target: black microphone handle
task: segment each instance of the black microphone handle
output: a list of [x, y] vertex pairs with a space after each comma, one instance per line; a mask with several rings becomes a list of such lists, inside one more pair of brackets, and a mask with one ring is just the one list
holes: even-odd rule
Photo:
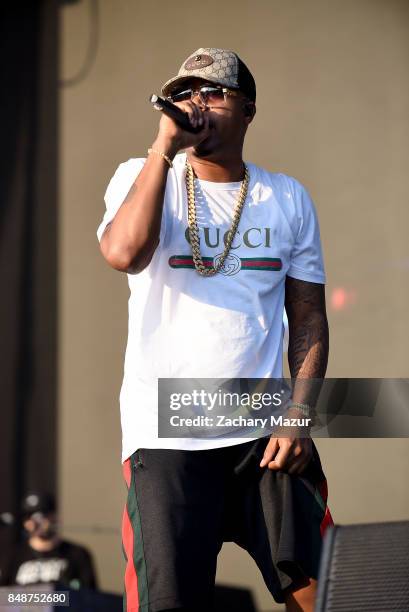
[[183, 129], [190, 132], [195, 133], [201, 131], [202, 127], [194, 128], [191, 124], [189, 120], [188, 114], [175, 105], [165, 98], [152, 94], [149, 99], [155, 109], [160, 110], [172, 119]]

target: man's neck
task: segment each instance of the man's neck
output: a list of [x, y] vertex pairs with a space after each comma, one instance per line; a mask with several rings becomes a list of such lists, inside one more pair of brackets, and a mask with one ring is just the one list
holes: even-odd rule
[[189, 151], [187, 154], [187, 161], [191, 164], [196, 177], [203, 180], [222, 183], [242, 181], [244, 177], [244, 164], [241, 154], [230, 159], [216, 160], [205, 159], [196, 156], [193, 152]]
[[60, 541], [59, 537], [55, 536], [54, 538], [45, 540], [36, 536], [32, 536], [34, 537], [29, 538], [29, 543], [30, 547], [39, 552], [47, 552], [56, 548]]

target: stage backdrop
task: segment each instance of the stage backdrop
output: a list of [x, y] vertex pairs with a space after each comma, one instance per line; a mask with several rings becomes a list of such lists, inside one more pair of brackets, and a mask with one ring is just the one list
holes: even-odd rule
[[[1, 383], [0, 418], [0, 512], [16, 512], [22, 496], [28, 489], [39, 488], [54, 492], [56, 475], [57, 297], [57, 169], [58, 165], [57, 146], [57, 70], [58, 66], [57, 5], [51, 0], [42, 0], [23, 7], [12, 3], [3, 3], [0, 9], [0, 37], [2, 44], [0, 67], [2, 93], [1, 134], [2, 147], [0, 177], [0, 264], [1, 286], [0, 311], [0, 377]], [[5, 549], [0, 544], [0, 555]]]
[[[155, 136], [159, 117], [147, 102], [149, 94], [159, 91], [160, 84], [175, 74], [185, 57], [202, 45], [236, 49], [254, 72], [258, 88], [257, 116], [248, 133], [244, 158], [274, 171], [286, 172], [304, 183], [315, 200], [320, 219], [328, 280], [327, 294], [331, 336], [329, 375], [359, 377], [408, 376], [408, 274], [407, 229], [409, 223], [408, 194], [408, 28], [409, 4], [403, 0], [292, 0], [265, 0], [194, 3], [188, 1], [145, 3], [128, 0], [69, 3], [61, 11], [61, 78], [80, 76], [61, 90], [61, 144], [59, 288], [59, 481], [66, 535], [88, 544], [94, 551], [103, 587], [121, 590], [123, 565], [119, 533], [125, 490], [120, 471], [120, 435], [118, 403], [126, 338], [128, 290], [126, 276], [108, 268], [99, 252], [95, 232], [104, 211], [103, 193], [119, 162], [145, 155]], [[346, 440], [319, 440], [318, 445], [329, 483], [329, 501], [336, 522], [346, 523], [408, 518], [408, 440]], [[228, 544], [221, 553], [218, 574], [220, 581], [254, 587], [261, 609], [271, 609], [270, 599], [253, 563], [241, 550]]]

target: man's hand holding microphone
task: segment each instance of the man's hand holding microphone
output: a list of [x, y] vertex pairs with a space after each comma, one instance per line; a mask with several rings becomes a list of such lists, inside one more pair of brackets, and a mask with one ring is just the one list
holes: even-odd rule
[[143, 270], [150, 262], [159, 243], [164, 198], [168, 172], [174, 158], [179, 151], [198, 145], [208, 137], [210, 132], [208, 108], [201, 102], [197, 104], [190, 100], [173, 103], [186, 114], [184, 120], [188, 117], [191, 128], [199, 131], [189, 131], [163, 112], [159, 124], [159, 129], [143, 167], [131, 185], [127, 195], [113, 219], [107, 226], [101, 238], [100, 246], [103, 256], [114, 269], [129, 273], [137, 273]]

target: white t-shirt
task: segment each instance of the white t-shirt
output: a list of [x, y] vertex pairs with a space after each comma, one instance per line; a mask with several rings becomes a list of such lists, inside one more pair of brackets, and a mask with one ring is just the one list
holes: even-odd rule
[[[187, 197], [185, 183], [186, 153], [176, 155], [168, 174], [159, 244], [149, 265], [140, 273], [127, 275], [130, 289], [128, 338], [125, 357], [124, 375], [120, 396], [122, 434], [123, 438], [122, 457], [123, 461], [139, 448], [207, 449], [241, 443], [250, 439], [240, 436], [228, 439], [158, 438], [157, 378], [252, 378], [281, 377], [283, 373], [283, 318], [286, 275], [305, 281], [325, 284], [325, 278], [318, 222], [313, 202], [304, 186], [294, 178], [281, 173], [271, 173], [246, 161], [250, 176], [250, 182], [237, 233], [222, 272], [210, 277], [200, 276], [193, 266], [191, 247], [187, 239]], [[241, 183], [217, 183], [196, 179], [195, 186], [201, 255], [211, 261], [224, 251], [223, 235], [229, 230]], [[133, 158], [119, 165], [105, 193], [106, 212], [97, 231], [99, 241], [106, 226], [112, 220], [145, 162], [145, 158]]]

